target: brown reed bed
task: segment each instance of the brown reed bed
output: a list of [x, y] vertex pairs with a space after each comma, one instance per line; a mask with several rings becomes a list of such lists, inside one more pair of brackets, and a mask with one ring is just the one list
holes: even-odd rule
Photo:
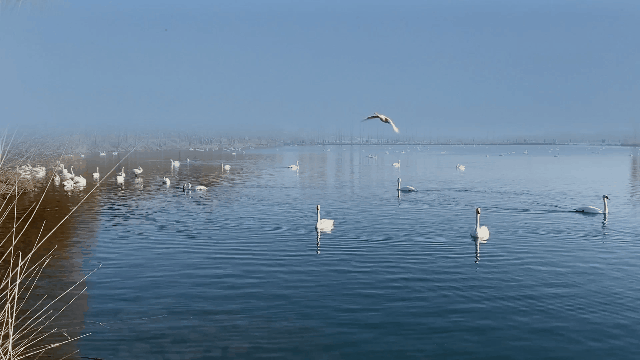
[[[59, 164], [61, 150], [44, 142], [23, 144], [8, 136], [6, 132], [0, 138], [0, 254], [0, 360], [28, 359], [51, 356], [61, 358], [73, 355], [78, 350], [62, 355], [54, 351], [89, 334], [81, 332], [81, 327], [69, 328], [68, 323], [59, 321], [76, 300], [85, 294], [86, 288], [84, 282], [96, 269], [78, 279], [70, 281], [72, 276], [63, 274], [64, 283], [70, 284], [60, 290], [52, 297], [39, 287], [45, 277], [46, 269], [56, 254], [57, 247], [49, 245], [59, 235], [71, 216], [92, 194], [101, 182], [97, 183], [76, 205], [63, 213], [47, 214], [47, 206], [42, 206], [53, 182], [55, 165]], [[36, 163], [45, 165], [45, 176], [35, 180], [33, 176], [25, 176], [20, 167]], [[23, 196], [38, 189], [38, 196]], [[53, 223], [46, 224], [48, 219], [53, 219]], [[109, 173], [119, 165], [121, 161]]]

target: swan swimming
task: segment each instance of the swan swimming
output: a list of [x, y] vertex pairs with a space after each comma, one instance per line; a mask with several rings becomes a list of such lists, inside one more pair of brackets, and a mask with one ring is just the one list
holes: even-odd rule
[[399, 159], [397, 163], [394, 163], [391, 165], [397, 168], [401, 167], [400, 166], [400, 161]]
[[577, 208], [573, 211], [579, 212], [586, 213], [601, 213], [608, 214], [608, 207], [607, 200], [609, 199], [607, 195], [603, 195], [602, 197], [604, 204], [604, 212], [599, 209], [592, 206], [583, 207]]
[[86, 186], [86, 179], [81, 175], [77, 175], [79, 176], [74, 176], [73, 181], [76, 186], [82, 187]]
[[163, 177], [163, 183], [167, 185], [167, 186], [170, 185], [170, 179], [165, 177]]
[[116, 176], [116, 180], [118, 184], [120, 184], [124, 183], [124, 175], [123, 175], [119, 173]]
[[465, 166], [463, 165], [457, 164], [456, 169], [463, 171], [465, 170]]
[[229, 171], [231, 167], [229, 166], [231, 165], [223, 165], [223, 163], [221, 163], [221, 167], [224, 171], [225, 170]]
[[399, 130], [395, 125], [392, 120], [384, 115], [374, 112], [374, 115], [372, 115], [361, 121], [366, 121], [372, 119], [379, 119], [384, 123], [390, 124], [395, 132], [399, 134]]
[[100, 152], [100, 156], [106, 156], [106, 152]]
[[411, 186], [407, 186], [401, 187], [401, 178], [398, 178], [398, 186], [397, 190], [403, 192], [415, 192], [418, 190]]
[[472, 233], [470, 234], [471, 236], [480, 240], [485, 240], [489, 238], [489, 231], [487, 227], [485, 226], [480, 227], [480, 216], [481, 210], [480, 208], [476, 208], [476, 225]]
[[122, 167], [122, 171], [119, 173], [117, 173], [117, 175], [122, 177], [124, 180], [125, 174], [126, 176], [124, 169], [124, 167]]
[[182, 192], [191, 191], [191, 189], [192, 185], [189, 183], [185, 183], [187, 184], [183, 184], [182, 190], [184, 191]]
[[206, 191], [207, 189], [207, 187], [205, 186], [199, 185], [195, 187], [195, 190], [198, 191]]
[[299, 160], [298, 162], [297, 160], [295, 165], [289, 165], [288, 168], [292, 170], [298, 170], [299, 168]]
[[334, 220], [326, 219], [321, 219], [320, 216], [320, 205], [317, 205], [317, 221], [316, 226], [315, 226], [318, 231], [329, 231], [333, 228]]
[[99, 179], [100, 174], [99, 173], [99, 169], [97, 166], [96, 171], [96, 172], [92, 174], [93, 178], [95, 179]]
[[172, 167], [173, 166], [178, 167], [180, 166], [180, 162], [178, 161], [174, 161], [171, 159], [170, 159]]
[[75, 184], [74, 184], [73, 180], [69, 179], [68, 179], [63, 182], [64, 190], [68, 191], [73, 190]]
[[143, 172], [143, 169], [139, 166], [138, 168], [134, 168], [133, 171], [136, 177], [141, 173]]

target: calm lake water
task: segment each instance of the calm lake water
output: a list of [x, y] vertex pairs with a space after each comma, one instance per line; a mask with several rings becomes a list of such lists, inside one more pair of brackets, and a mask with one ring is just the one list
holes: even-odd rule
[[[617, 358], [637, 359], [640, 355], [640, 244], [640, 160], [637, 149], [616, 147], [549, 146], [314, 146], [251, 150], [244, 153], [183, 151], [131, 154], [123, 163], [126, 171], [140, 165], [145, 170], [137, 181], [130, 172], [121, 187], [112, 173], [96, 192], [94, 202], [73, 216], [75, 234], [73, 240], [83, 272], [103, 266], [88, 279], [84, 331], [93, 334], [78, 341], [79, 355], [107, 359], [163, 359], [258, 358], [325, 359]], [[92, 186], [91, 174], [98, 165], [104, 175], [123, 155], [94, 156], [77, 165]], [[486, 243], [477, 244], [469, 235], [475, 224], [475, 207], [482, 207], [481, 224], [489, 227], [491, 235]], [[608, 217], [571, 212], [575, 206], [603, 207], [602, 194], [610, 196]], [[335, 230], [318, 236], [314, 228], [318, 203], [323, 218], [335, 219]], [[174, 186], [189, 182], [210, 187], [206, 192], [183, 192]], [[397, 196], [397, 178], [420, 191]], [[54, 190], [74, 204], [88, 190], [66, 194], [58, 187]], [[182, 161], [172, 173], [169, 159]], [[169, 187], [162, 185], [161, 176], [172, 179]], [[285, 167], [300, 162], [297, 173]], [[232, 166], [229, 172], [221, 170], [221, 162]], [[465, 171], [456, 170], [457, 163], [467, 166]], [[391, 166], [401, 159], [400, 169]]]

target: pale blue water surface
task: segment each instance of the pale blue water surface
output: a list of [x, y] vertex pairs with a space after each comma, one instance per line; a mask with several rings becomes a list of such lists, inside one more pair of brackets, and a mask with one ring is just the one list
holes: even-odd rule
[[[548, 146], [344, 146], [283, 147], [242, 153], [184, 151], [131, 154], [124, 162], [125, 170], [142, 165], [144, 172], [138, 181], [129, 173], [123, 187], [117, 185], [112, 174], [96, 192], [99, 208], [94, 216], [76, 215], [77, 226], [97, 229], [83, 261], [85, 271], [103, 265], [87, 280], [88, 294], [84, 331], [93, 333], [78, 342], [81, 355], [109, 359], [164, 359], [255, 358], [326, 359], [550, 358], [631, 359], [640, 357], [640, 245], [640, 160], [637, 149], [618, 147]], [[469, 235], [475, 224], [475, 207], [482, 207], [481, 223], [492, 231], [489, 240], [478, 247]], [[85, 178], [98, 166], [110, 169], [122, 155], [96, 156], [86, 159]], [[608, 217], [571, 212], [574, 207], [591, 205], [602, 209], [602, 194], [610, 196]], [[314, 227], [318, 203], [323, 218], [335, 219], [335, 230], [317, 237]], [[206, 192], [183, 192], [174, 186], [189, 182], [210, 187]], [[397, 196], [397, 178], [420, 191]], [[172, 173], [169, 158], [183, 162]], [[173, 181], [169, 188], [161, 184], [162, 175]], [[296, 173], [285, 166], [301, 162]], [[221, 161], [232, 166], [229, 172], [221, 170]], [[457, 163], [467, 166], [465, 171], [456, 170]], [[400, 170], [390, 165], [401, 159]]]

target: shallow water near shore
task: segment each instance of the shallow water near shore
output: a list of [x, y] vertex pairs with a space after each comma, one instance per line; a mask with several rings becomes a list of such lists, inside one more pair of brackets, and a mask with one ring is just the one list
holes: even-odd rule
[[[95, 192], [96, 202], [74, 215], [77, 248], [82, 248], [82, 266], [85, 271], [103, 266], [87, 280], [88, 295], [83, 327], [93, 334], [78, 341], [81, 356], [109, 359], [134, 358], [303, 358], [307, 359], [438, 358], [638, 358], [640, 341], [640, 276], [638, 270], [640, 222], [640, 163], [637, 149], [616, 147], [558, 146], [345, 146], [335, 145], [248, 150], [244, 153], [181, 151], [131, 154], [123, 163], [127, 171], [139, 165], [145, 170], [138, 179], [128, 171], [124, 185], [117, 184], [112, 173]], [[97, 165], [105, 174], [123, 155], [94, 156], [77, 163], [92, 188], [91, 174]], [[492, 231], [488, 242], [476, 244], [469, 235], [475, 224], [475, 207], [482, 207], [481, 223]], [[602, 194], [609, 195], [609, 216], [580, 214], [570, 211], [579, 206], [603, 207]], [[323, 218], [335, 219], [334, 231], [318, 235], [314, 228], [318, 203]], [[184, 192], [176, 187], [188, 182], [209, 187], [206, 192]], [[53, 191], [73, 203], [88, 190], [67, 193], [58, 187]], [[397, 196], [397, 178], [420, 191]], [[168, 158], [182, 162], [173, 172]], [[163, 175], [171, 179], [171, 186], [161, 184]], [[299, 172], [285, 167], [300, 162]], [[221, 169], [221, 163], [231, 165], [229, 172]], [[466, 171], [456, 170], [456, 164], [466, 165]], [[401, 159], [400, 169], [391, 166]]]

